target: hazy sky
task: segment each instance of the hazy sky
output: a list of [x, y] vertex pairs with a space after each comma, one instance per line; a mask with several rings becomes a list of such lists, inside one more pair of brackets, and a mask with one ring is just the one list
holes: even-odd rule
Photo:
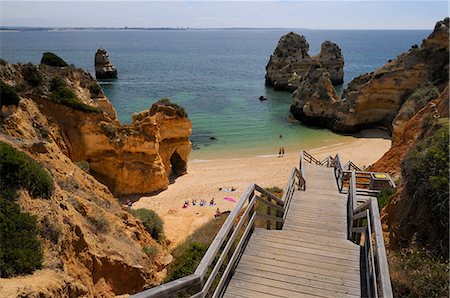
[[137, 2], [125, 1], [6, 1], [0, 0], [0, 25], [5, 26], [93, 27], [182, 27], [205, 28], [254, 27], [302, 28], [323, 29], [432, 29], [436, 21], [442, 19], [448, 15], [448, 1], [286, 1], [141, 1]]

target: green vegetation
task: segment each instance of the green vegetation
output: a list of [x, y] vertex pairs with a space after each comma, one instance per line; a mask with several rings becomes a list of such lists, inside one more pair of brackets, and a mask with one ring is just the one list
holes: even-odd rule
[[98, 97], [102, 90], [100, 86], [97, 82], [92, 83], [89, 87], [89, 91], [90, 90], [91, 97]]
[[431, 246], [438, 254], [448, 257], [449, 241], [449, 187], [449, 132], [448, 124], [444, 125], [436, 125], [429, 134], [417, 143], [407, 155], [402, 164], [402, 174], [408, 195], [411, 197], [411, 204], [421, 212], [414, 215], [414, 224], [418, 226], [417, 236], [420, 243], [426, 246]]
[[0, 107], [5, 105], [13, 105], [18, 106], [20, 100], [19, 97], [13, 87], [12, 87], [0, 80]]
[[200, 262], [207, 250], [208, 246], [197, 242], [192, 242], [186, 250], [170, 265], [169, 272], [167, 276], [166, 281], [167, 282], [193, 274]]
[[15, 199], [17, 190], [21, 188], [25, 189], [29, 192], [31, 196], [36, 197], [49, 198], [53, 191], [53, 183], [52, 178], [50, 175], [41, 165], [24, 153], [19, 151], [10, 145], [0, 141], [0, 195], [4, 198], [10, 200]]
[[390, 252], [388, 256], [389, 260], [391, 277], [394, 297], [449, 297], [448, 279], [449, 269], [449, 260], [442, 258], [437, 258], [428, 251], [424, 249], [413, 247], [414, 248], [403, 249], [399, 251]]
[[46, 217], [41, 223], [40, 230], [40, 235], [44, 238], [50, 241], [54, 244], [57, 244], [59, 240], [61, 233], [61, 227], [60, 227], [51, 221]]
[[[109, 229], [109, 223], [107, 219], [103, 216], [99, 210], [98, 212], [97, 210], [96, 215], [91, 214], [91, 215], [86, 216], [87, 220], [95, 227], [96, 231], [100, 233], [104, 233], [108, 231]], [[98, 217], [97, 215], [98, 213]]]
[[[50, 98], [53, 101], [59, 103], [77, 110], [88, 112], [96, 113], [100, 113], [101, 109], [86, 104], [80, 101], [72, 90], [64, 86], [57, 86], [58, 82], [55, 82], [55, 87]], [[52, 89], [52, 82], [51, 87]]]
[[181, 106], [175, 103], [172, 103], [169, 98], [164, 98], [159, 100], [153, 105], [157, 104], [158, 105], [169, 106], [175, 109], [176, 112], [179, 117], [183, 118], [187, 118], [188, 116], [188, 115], [184, 108]]
[[27, 213], [21, 212], [20, 207], [16, 202], [4, 199], [3, 194], [0, 194], [0, 233], [1, 237], [0, 246], [0, 277], [4, 278], [19, 275], [32, 273], [35, 270], [41, 268], [43, 257], [40, 240], [37, 238], [38, 230], [36, 217]]
[[52, 78], [50, 82], [50, 86], [49, 90], [52, 92], [59, 88], [60, 87], [65, 87], [65, 84], [63, 80], [60, 76], [56, 76]]
[[168, 269], [168, 274], [166, 280], [166, 282], [174, 280], [191, 274], [195, 271], [208, 248], [226, 219], [226, 216], [223, 215], [217, 219], [213, 219], [199, 228], [182, 243], [175, 248], [172, 253], [174, 260], [170, 265]]
[[153, 239], [157, 240], [159, 242], [164, 239], [163, 225], [163, 221], [162, 220], [157, 213], [151, 210], [142, 208], [133, 211], [133, 215], [137, 217], [143, 224], [148, 232], [152, 235]]
[[157, 247], [155, 246], [151, 246], [150, 248], [144, 245], [143, 250], [146, 255], [150, 258], [153, 258], [158, 252]]
[[68, 66], [68, 65], [65, 61], [55, 54], [50, 52], [45, 52], [42, 57], [41, 62], [41, 64], [50, 65], [48, 66], [63, 67]]
[[22, 69], [22, 73], [24, 80], [30, 84], [31, 86], [35, 87], [39, 86], [42, 82], [42, 76], [39, 70], [36, 66], [31, 63], [29, 63], [24, 65]]
[[396, 194], [396, 190], [393, 188], [384, 188], [376, 195], [378, 203], [379, 208], [380, 210], [388, 204], [392, 197]]
[[89, 162], [85, 161], [78, 161], [80, 162], [75, 162], [76, 165], [82, 170], [87, 173], [89, 173], [90, 169]]

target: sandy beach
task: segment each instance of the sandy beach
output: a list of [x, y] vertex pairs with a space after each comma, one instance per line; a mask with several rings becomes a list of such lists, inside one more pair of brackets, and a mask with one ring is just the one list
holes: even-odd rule
[[[191, 160], [188, 164], [188, 174], [176, 179], [175, 183], [171, 184], [167, 190], [151, 197], [143, 197], [133, 204], [133, 208], [146, 208], [151, 209], [158, 213], [164, 220], [164, 231], [169, 243], [169, 248], [173, 248], [200, 226], [213, 218], [217, 207], [221, 212], [231, 210], [236, 203], [224, 199], [224, 197], [232, 197], [237, 201], [250, 183], [255, 183], [263, 187], [276, 187], [284, 188], [288, 175], [294, 166], [298, 167], [300, 148], [295, 152], [286, 152], [285, 157], [280, 157], [276, 154], [270, 155], [259, 155], [254, 157], [229, 159]], [[350, 159], [359, 166], [369, 166], [379, 159], [391, 147], [391, 141], [383, 131], [369, 130], [344, 142], [328, 146], [307, 150], [318, 158], [322, 158], [339, 153], [343, 163]], [[216, 206], [190, 206], [185, 209], [181, 208], [186, 200], [190, 202], [195, 198], [199, 203], [202, 198], [208, 202], [215, 197]], [[232, 192], [223, 191], [233, 188], [237, 189]]]

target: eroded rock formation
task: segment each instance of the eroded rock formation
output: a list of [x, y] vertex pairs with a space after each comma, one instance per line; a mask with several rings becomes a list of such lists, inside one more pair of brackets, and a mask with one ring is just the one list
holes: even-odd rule
[[280, 38], [279, 42], [266, 67], [266, 74], [265, 79], [267, 85], [272, 86], [277, 90], [293, 91], [297, 88], [307, 72], [312, 63], [320, 63], [325, 71], [329, 72], [332, 84], [341, 84], [343, 81], [343, 72], [344, 60], [340, 49], [336, 44], [326, 40], [321, 46], [321, 51], [319, 55], [310, 58], [308, 53], [309, 49], [309, 45], [304, 36], [291, 32]]
[[[26, 90], [24, 95], [34, 99], [43, 106], [41, 112], [57, 126], [59, 133], [53, 137], [61, 149], [73, 162], [88, 162], [92, 175], [109, 187], [111, 191], [117, 195], [128, 195], [157, 192], [167, 188], [170, 176], [178, 176], [186, 173], [186, 165], [191, 146], [189, 139], [191, 132], [191, 123], [189, 119], [178, 115], [173, 107], [161, 104], [134, 116], [132, 125], [121, 125], [116, 117], [116, 113], [110, 102], [101, 92], [93, 95], [90, 86], [97, 84], [87, 72], [72, 67], [56, 68], [42, 65], [39, 70], [43, 77], [43, 84], [37, 88]], [[102, 112], [88, 112], [56, 102], [52, 98], [52, 93], [49, 89], [50, 81], [55, 77], [62, 78], [66, 87], [74, 92], [81, 104], [97, 108]], [[21, 74], [21, 65], [6, 64], [0, 67], [0, 78], [13, 85], [24, 84]], [[11, 119], [18, 117], [12, 113]], [[20, 118], [15, 121], [21, 122]]]
[[[140, 222], [129, 212], [121, 206], [110, 190], [119, 194], [132, 194], [157, 191], [167, 188], [171, 174], [180, 175], [186, 172], [186, 163], [190, 148], [191, 123], [178, 108], [165, 101], [154, 105], [148, 110], [134, 115], [132, 125], [121, 125], [116, 118], [114, 109], [102, 92], [95, 87], [96, 82], [88, 73], [72, 66], [56, 67], [41, 65], [34, 69], [34, 76], [42, 78], [37, 86], [30, 86], [23, 70], [26, 65], [0, 63], [0, 79], [17, 90], [20, 97], [18, 106], [0, 115], [0, 141], [5, 142], [26, 153], [43, 165], [51, 174], [54, 184], [54, 194], [48, 199], [33, 198], [25, 191], [20, 192], [18, 201], [23, 210], [37, 216], [44, 235], [44, 268], [25, 279], [19, 278], [1, 282], [0, 297], [13, 296], [41, 297], [64, 296], [112, 297], [116, 295], [131, 294], [160, 283], [166, 275], [166, 267], [172, 259], [166, 248], [155, 241]], [[77, 97], [63, 98], [73, 92]]]
[[[448, 49], [449, 19], [438, 22], [432, 34], [418, 47], [414, 46], [407, 52], [398, 56], [397, 58], [371, 73], [362, 75], [350, 82], [338, 104], [331, 103], [327, 110], [335, 109], [334, 115], [324, 114], [322, 110], [313, 111], [309, 114], [302, 111], [308, 106], [309, 98], [301, 99], [306, 104], [302, 107], [294, 96], [292, 110], [295, 117], [305, 123], [320, 124], [338, 132], [354, 132], [368, 127], [381, 126], [392, 132], [393, 125], [401, 127], [401, 123], [420, 109], [432, 98], [435, 93], [443, 90], [448, 79], [449, 47]], [[417, 92], [424, 92], [424, 86], [428, 86], [427, 90], [432, 96], [417, 96]]]
[[[307, 117], [310, 115], [320, 114], [325, 118], [333, 117], [335, 108], [338, 102], [339, 97], [336, 93], [331, 81], [329, 72], [326, 72], [319, 63], [312, 64], [299, 86], [292, 95], [293, 103], [290, 110], [294, 113], [302, 113]], [[297, 112], [298, 107], [302, 107]]]
[[102, 48], [98, 49], [95, 55], [95, 70], [96, 78], [99, 79], [112, 79], [117, 78], [117, 71], [114, 65], [109, 61], [109, 57], [106, 51]]

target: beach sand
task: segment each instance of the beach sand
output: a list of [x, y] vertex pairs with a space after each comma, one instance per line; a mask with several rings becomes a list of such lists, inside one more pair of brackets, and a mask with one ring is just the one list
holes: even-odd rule
[[[167, 190], [151, 197], [143, 197], [133, 204], [133, 208], [148, 208], [158, 213], [164, 221], [164, 232], [169, 244], [169, 248], [173, 248], [203, 224], [213, 218], [217, 207], [223, 212], [231, 210], [237, 204], [224, 199], [224, 197], [232, 197], [237, 201], [250, 183], [255, 183], [263, 187], [271, 187], [275, 186], [283, 188], [293, 167], [298, 167], [300, 149], [296, 152], [286, 152], [284, 157], [279, 158], [278, 154], [268, 155], [262, 155], [246, 158], [201, 160], [192, 160], [188, 162], [188, 173], [176, 179], [175, 183], [171, 184]], [[307, 151], [316, 157], [322, 159], [329, 155], [340, 154], [342, 164], [351, 159], [357, 166], [369, 166], [378, 160], [391, 147], [391, 141], [385, 132], [374, 130], [367, 130], [345, 142], [309, 150]], [[182, 207], [185, 200], [191, 202], [193, 198], [198, 200], [204, 199], [208, 202], [215, 197], [216, 206], [190, 206], [184, 210]], [[232, 192], [226, 192], [218, 188], [227, 189], [232, 187], [237, 189]]]

